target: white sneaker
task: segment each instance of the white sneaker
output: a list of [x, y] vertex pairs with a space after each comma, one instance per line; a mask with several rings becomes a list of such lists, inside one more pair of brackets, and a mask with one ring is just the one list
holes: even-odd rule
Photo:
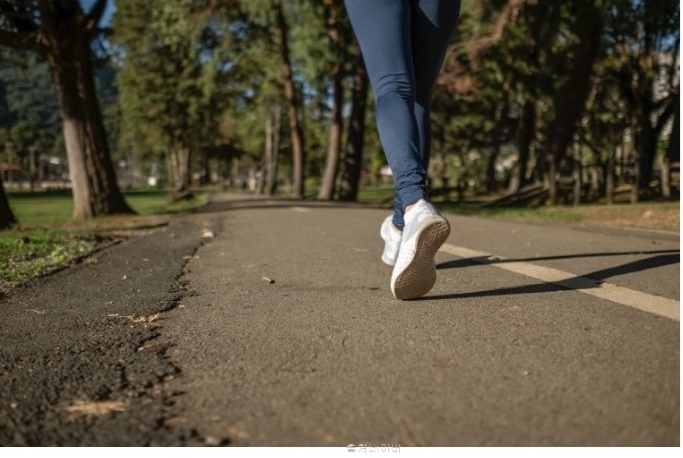
[[391, 276], [391, 290], [396, 298], [402, 300], [416, 298], [422, 296], [431, 290], [436, 280], [436, 270], [434, 260], [435, 254], [450, 234], [450, 223], [429, 203], [421, 199], [404, 215], [405, 225], [403, 230], [399, 253]]
[[397, 232], [393, 227], [393, 215], [389, 215], [382, 224], [380, 231], [380, 235], [385, 243], [384, 250], [382, 256], [382, 261], [389, 266], [394, 266], [398, 255], [401, 239], [401, 233]]

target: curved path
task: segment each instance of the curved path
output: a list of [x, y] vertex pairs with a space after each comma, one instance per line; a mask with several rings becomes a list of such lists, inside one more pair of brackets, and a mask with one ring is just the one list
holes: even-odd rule
[[378, 230], [387, 210], [348, 205], [218, 198], [204, 212], [175, 220], [169, 227], [148, 236], [131, 240], [96, 255], [98, 262], [85, 263], [37, 282], [1, 302], [0, 344], [0, 445], [325, 445], [370, 444], [445, 446], [679, 446], [680, 422], [679, 234], [558, 225], [514, 223], [448, 215], [453, 231], [437, 257], [438, 281], [431, 293], [418, 301], [394, 301], [388, 287], [391, 270], [380, 261], [381, 245]]

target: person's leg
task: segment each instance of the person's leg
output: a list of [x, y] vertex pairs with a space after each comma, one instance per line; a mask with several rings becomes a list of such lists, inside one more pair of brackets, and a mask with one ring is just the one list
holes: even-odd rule
[[394, 177], [396, 193], [395, 210], [393, 224], [400, 230], [404, 227], [403, 212], [406, 206], [426, 197], [426, 174], [419, 148], [419, 137], [417, 124], [414, 113], [415, 101], [412, 47], [410, 30], [411, 18], [411, 6], [409, 0], [345, 0], [346, 9], [363, 55], [375, 99], [378, 133]]
[[415, 104], [414, 111], [417, 122], [420, 150], [425, 170], [428, 170], [431, 152], [431, 127], [430, 110], [434, 87], [446, 53], [449, 41], [458, 19], [460, 10], [460, 0], [411, 0], [412, 8], [412, 15], [411, 30], [414, 61], [415, 87]]
[[[442, 63], [450, 36], [457, 21], [459, 10], [459, 0], [411, 0], [411, 40], [413, 48], [415, 84], [415, 98], [414, 113], [417, 123], [420, 149], [424, 170], [428, 169], [430, 154], [431, 132], [430, 125], [430, 108], [433, 88]], [[434, 256], [450, 234], [450, 223], [430, 204], [423, 199], [416, 203], [405, 207], [404, 217], [405, 225], [397, 258], [392, 272], [391, 285], [392, 292], [397, 299], [410, 299], [422, 296], [431, 290], [436, 280]]]

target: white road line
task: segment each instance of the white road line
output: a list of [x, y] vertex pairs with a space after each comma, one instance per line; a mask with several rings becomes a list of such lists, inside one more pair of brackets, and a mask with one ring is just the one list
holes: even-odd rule
[[307, 213], [311, 211], [310, 210], [309, 208], [301, 207], [291, 207], [291, 210], [297, 212], [303, 213]]
[[674, 300], [591, 279], [555, 269], [523, 262], [506, 262], [498, 263], [494, 261], [505, 259], [486, 253], [445, 243], [440, 249], [442, 252], [479, 262], [549, 283], [556, 284], [577, 291], [671, 319], [680, 322], [680, 303]]

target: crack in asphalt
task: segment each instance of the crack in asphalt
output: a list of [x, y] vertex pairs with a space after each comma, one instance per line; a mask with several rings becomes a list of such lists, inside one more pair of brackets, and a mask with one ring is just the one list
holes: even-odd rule
[[[79, 263], [23, 286], [8, 297], [0, 299], [0, 310], [4, 317], [0, 325], [0, 419], [0, 446], [89, 446], [206, 445], [207, 441], [188, 425], [171, 424], [168, 419], [178, 415], [175, 399], [183, 393], [166, 389], [164, 383], [183, 374], [169, 353], [172, 343], [160, 343], [163, 315], [154, 321], [112, 320], [113, 317], [151, 317], [177, 308], [184, 297], [192, 294], [182, 276], [187, 263], [203, 243], [196, 224], [184, 221], [139, 238], [130, 239], [98, 252], [99, 262], [94, 264]], [[28, 309], [43, 310], [43, 314], [27, 313]]]

